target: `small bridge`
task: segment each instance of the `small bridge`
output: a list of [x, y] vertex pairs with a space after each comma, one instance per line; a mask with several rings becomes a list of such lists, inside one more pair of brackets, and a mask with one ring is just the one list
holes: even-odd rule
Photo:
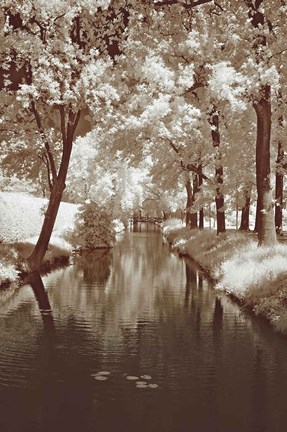
[[132, 222], [133, 224], [142, 223], [152, 223], [159, 224], [163, 222], [163, 218], [152, 217], [146, 216], [147, 217], [140, 216], [142, 217], [133, 217]]

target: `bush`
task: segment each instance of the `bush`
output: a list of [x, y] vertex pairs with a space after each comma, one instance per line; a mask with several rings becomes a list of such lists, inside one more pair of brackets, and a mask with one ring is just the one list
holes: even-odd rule
[[112, 247], [115, 239], [115, 233], [113, 228], [111, 212], [105, 207], [100, 205], [93, 201], [86, 201], [80, 208], [76, 217], [75, 228], [67, 233], [65, 237], [66, 240], [71, 243], [74, 248], [85, 249], [91, 249]]

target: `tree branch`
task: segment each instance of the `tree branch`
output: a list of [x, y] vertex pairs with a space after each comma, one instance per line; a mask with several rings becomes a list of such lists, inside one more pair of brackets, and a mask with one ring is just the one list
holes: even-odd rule
[[59, 108], [60, 113], [60, 117], [61, 129], [63, 145], [65, 145], [67, 137], [66, 136], [66, 130], [65, 117], [65, 113], [64, 108], [65, 107], [61, 106]]
[[46, 138], [45, 133], [42, 126], [41, 119], [36, 107], [35, 103], [33, 99], [31, 99], [31, 107], [35, 117], [36, 123], [44, 143], [44, 144], [47, 154], [49, 161], [50, 166], [52, 175], [52, 178], [53, 184], [56, 179], [57, 175], [55, 163], [53, 155], [48, 141]]
[[169, 143], [172, 149], [178, 154], [180, 154], [180, 151], [179, 150], [170, 139], [167, 139], [167, 140]]
[[149, 192], [157, 197], [157, 199], [161, 198], [162, 195], [159, 193], [155, 192], [149, 187], [145, 184], [144, 186], [148, 191]]
[[39, 154], [38, 156], [42, 161], [46, 167], [47, 171], [47, 176], [49, 188], [50, 192], [51, 190], [53, 185], [51, 179], [51, 174], [49, 160], [47, 154], [43, 153], [45, 154]]
[[[180, 165], [182, 169], [190, 172], [190, 171], [195, 173], [200, 177], [203, 179], [208, 180], [210, 179], [204, 174], [203, 174], [201, 169], [192, 164], [189, 164], [185, 165], [181, 159], [180, 161]], [[167, 139], [172, 149], [179, 155], [180, 155], [180, 151], [174, 144], [170, 139]]]
[[192, 164], [189, 164], [185, 165], [182, 160], [181, 162], [181, 166], [183, 169], [184, 170], [195, 173], [200, 177], [205, 180], [211, 181], [210, 180], [206, 175], [202, 173], [201, 169]]
[[189, 3], [184, 3], [178, 0], [161, 0], [163, 1], [158, 1], [153, 4], [154, 8], [155, 7], [169, 6], [177, 4], [185, 8], [186, 9], [191, 9], [198, 6], [208, 3], [212, 3], [214, 1], [212, 0], [195, 0], [188, 4]]

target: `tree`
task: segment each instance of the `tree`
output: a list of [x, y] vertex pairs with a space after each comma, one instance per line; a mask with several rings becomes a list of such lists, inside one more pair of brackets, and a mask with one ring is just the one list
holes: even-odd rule
[[87, 200], [81, 207], [76, 219], [75, 228], [72, 232], [67, 235], [68, 238], [74, 247], [82, 249], [90, 249], [107, 248], [112, 247], [115, 239], [115, 235], [112, 224], [112, 211], [105, 206], [102, 206], [95, 202], [90, 200]]
[[[272, 191], [270, 175], [271, 174], [270, 163], [271, 127], [271, 87], [269, 83], [261, 81], [257, 98], [253, 98], [253, 107], [255, 110], [257, 118], [256, 157], [256, 173], [258, 200], [258, 235], [259, 245], [272, 245], [276, 243], [276, 236], [274, 220], [273, 203]], [[266, 29], [270, 31], [271, 22], [265, 17], [264, 12], [260, 11], [260, 6], [262, 6], [263, 0], [253, 2], [251, 1], [246, 1], [249, 11], [249, 16], [252, 25], [256, 31], [253, 46], [255, 54], [255, 60], [259, 67], [265, 66], [265, 62], [264, 54], [262, 57], [262, 52], [267, 45]]]
[[[48, 245], [64, 190], [74, 140], [82, 111], [88, 109], [94, 116], [103, 121], [107, 115], [111, 115], [113, 105], [118, 99], [117, 90], [111, 85], [113, 62], [120, 53], [120, 46], [119, 42], [128, 23], [128, 13], [115, 1], [80, 1], [76, 4], [69, 0], [61, 2], [53, 1], [44, 4], [37, 0], [30, 1], [26, 0], [18, 4], [9, 0], [4, 0], [5, 22], [1, 36], [3, 42], [1, 55], [4, 60], [2, 67], [2, 82], [1, 91], [4, 103], [3, 116], [8, 140], [10, 127], [16, 123], [20, 135], [22, 126], [28, 123], [32, 125], [31, 136], [38, 138], [41, 142], [49, 170], [49, 181], [51, 185], [50, 197], [42, 229], [35, 247], [28, 261], [31, 270], [39, 270]], [[62, 150], [57, 164], [56, 151], [50, 139], [51, 128], [55, 130], [57, 140], [61, 142]]]

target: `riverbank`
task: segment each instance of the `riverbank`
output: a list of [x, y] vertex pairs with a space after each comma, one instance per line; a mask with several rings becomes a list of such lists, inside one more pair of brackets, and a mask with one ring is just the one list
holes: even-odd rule
[[279, 331], [285, 333], [287, 332], [287, 245], [279, 244], [273, 247], [257, 247], [257, 236], [252, 233], [231, 230], [217, 236], [215, 230], [190, 230], [173, 221], [166, 221], [163, 227], [163, 232], [167, 240], [178, 253], [189, 257], [199, 264], [215, 283], [215, 289], [224, 291], [230, 296], [239, 301], [242, 306], [265, 318]]
[[[7, 192], [0, 192], [0, 199], [0, 286], [7, 286], [12, 283], [16, 283], [25, 277], [27, 270], [25, 267], [25, 260], [31, 253], [38, 238], [44, 217], [44, 213], [48, 200], [43, 198], [38, 198], [25, 193]], [[61, 203], [55, 227], [48, 250], [45, 256], [41, 270], [45, 273], [51, 269], [69, 262], [69, 257], [72, 251], [72, 246], [64, 239], [66, 230], [73, 227], [74, 221], [78, 206], [67, 203]]]
[[[26, 262], [32, 251], [38, 239], [44, 218], [44, 214], [48, 201], [48, 199], [38, 198], [28, 194], [19, 192], [0, 192], [0, 287], [6, 287], [14, 283], [20, 283], [27, 277], [27, 271]], [[73, 239], [73, 232], [75, 229], [76, 215], [79, 209], [79, 205], [61, 202], [53, 232], [50, 241], [49, 246], [43, 261], [40, 271], [44, 274], [60, 266], [69, 264], [70, 257], [76, 248]], [[124, 227], [123, 223], [119, 220], [113, 220], [113, 229], [116, 234], [122, 231]]]

